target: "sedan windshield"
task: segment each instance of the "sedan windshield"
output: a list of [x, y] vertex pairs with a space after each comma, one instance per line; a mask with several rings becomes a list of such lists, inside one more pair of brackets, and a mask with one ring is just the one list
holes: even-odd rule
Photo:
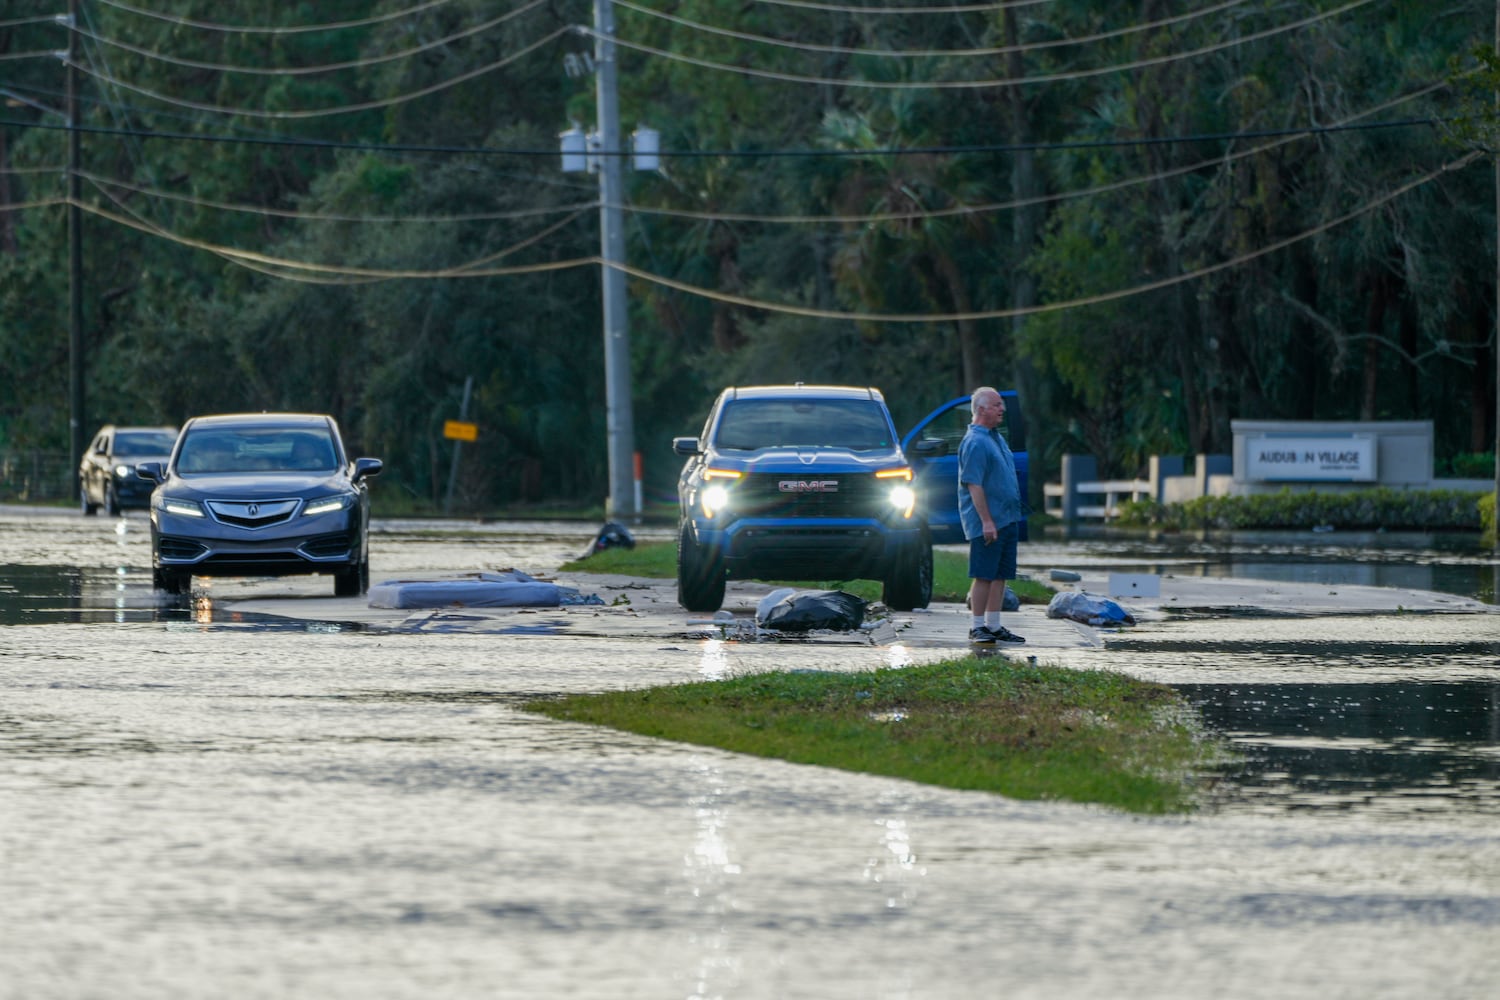
[[115, 435], [112, 452], [117, 457], [131, 457], [162, 456], [170, 454], [176, 435], [170, 432], [156, 432], [120, 432]]
[[337, 468], [336, 452], [328, 431], [314, 428], [214, 428], [192, 432], [184, 439], [177, 461], [177, 471], [182, 474], [230, 473], [266, 471], [331, 471]]

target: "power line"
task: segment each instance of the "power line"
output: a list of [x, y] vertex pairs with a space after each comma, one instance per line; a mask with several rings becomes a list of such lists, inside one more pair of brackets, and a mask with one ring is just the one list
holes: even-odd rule
[[[397, 279], [425, 279], [510, 276], [564, 270], [600, 262], [598, 257], [581, 258], [499, 268], [478, 266], [472, 261], [448, 268], [430, 269], [383, 269], [322, 264], [297, 261], [180, 236], [147, 221], [116, 213], [94, 204], [79, 202], [76, 206], [81, 210], [146, 234], [166, 239], [181, 246], [204, 251], [235, 260], [291, 269], [321, 275], [338, 275], [386, 280]], [[481, 259], [494, 259], [493, 254]]]
[[451, 0], [433, 0], [400, 10], [356, 20], [289, 27], [267, 27], [236, 25], [202, 21], [136, 7], [116, 0], [94, 0], [98, 3], [130, 13], [188, 27], [226, 33], [280, 35], [330, 31], [369, 26], [413, 15], [447, 4]]
[[1475, 150], [1372, 199], [1357, 208], [1298, 233], [1218, 263], [1159, 280], [1109, 292], [1026, 307], [946, 313], [901, 314], [849, 312], [788, 305], [719, 292], [672, 279], [597, 256], [500, 268], [477, 266], [475, 261], [449, 268], [420, 270], [352, 267], [299, 262], [182, 237], [145, 222], [119, 215], [95, 205], [79, 204], [80, 209], [151, 235], [241, 262], [305, 272], [316, 276], [338, 276], [377, 280], [496, 277], [557, 271], [596, 264], [617, 269], [631, 277], [700, 298], [762, 311], [820, 319], [878, 323], [933, 323], [1012, 318], [1100, 305], [1179, 285], [1236, 267], [1325, 233], [1375, 210], [1445, 174], [1455, 172], [1487, 155]]
[[284, 121], [309, 119], [385, 108], [439, 92], [502, 68], [528, 55], [559, 37], [576, 29], [565, 25], [508, 56], [424, 88], [386, 98], [324, 109], [269, 111], [257, 108], [229, 107], [185, 100], [158, 93], [123, 81], [88, 66], [66, 61], [83, 72], [101, 81], [171, 105], [209, 113]]
[[[614, 44], [653, 56], [717, 71], [781, 82], [885, 90], [995, 89], [1037, 84], [1069, 81], [1152, 67], [1199, 57], [1294, 31], [1370, 4], [1377, 0], [1352, 0], [1343, 6], [1311, 16], [1298, 21], [1183, 52], [1163, 56], [1138, 59], [1108, 66], [1021, 77], [974, 80], [908, 81], [880, 81], [864, 79], [841, 79], [786, 73], [727, 64], [671, 52], [612, 35]], [[577, 30], [598, 39], [599, 33], [592, 27], [580, 26]]]
[[1179, 24], [1242, 5], [1247, 0], [1224, 0], [1218, 4], [1182, 14], [1091, 35], [996, 47], [957, 49], [897, 50], [862, 48], [799, 42], [731, 30], [655, 10], [626, 0], [612, 0], [615, 7], [627, 9], [701, 32], [753, 43], [810, 52], [880, 58], [985, 57], [1094, 43]]
[[[694, 159], [699, 158], [840, 158], [873, 156], [995, 154], [1029, 151], [1048, 152], [1228, 141], [1283, 136], [1302, 136], [1416, 127], [1435, 127], [1444, 121], [1439, 117], [1422, 117], [1380, 122], [1301, 126], [1204, 134], [1077, 140], [1058, 142], [972, 144], [957, 146], [926, 146], [849, 149], [716, 150], [658, 151], [662, 158]], [[386, 144], [273, 136], [230, 136], [76, 125], [70, 128], [79, 133], [204, 142], [215, 142], [331, 149], [348, 149], [374, 152], [557, 157], [558, 149], [503, 149], [481, 146], [455, 146], [420, 144]], [[71, 127], [42, 122], [0, 119], [0, 125], [65, 131]], [[634, 155], [630, 149], [592, 150], [589, 155], [622, 157]]]
[[305, 222], [326, 222], [368, 224], [439, 223], [461, 223], [514, 220], [561, 213], [586, 211], [598, 208], [598, 200], [549, 207], [498, 212], [482, 212], [442, 215], [353, 215], [311, 212], [211, 200], [131, 183], [85, 171], [80, 176], [98, 188], [113, 188], [202, 208], [274, 218], [282, 218]]
[[805, 0], [755, 0], [756, 3], [839, 13], [885, 15], [994, 12], [1027, 7], [1054, 2], [1054, 0], [1004, 0], [1000, 2], [985, 4], [935, 6], [855, 6], [818, 3]]
[[24, 59], [42, 58], [57, 59], [62, 59], [66, 54], [58, 50], [32, 50], [23, 52], [9, 53], [0, 53], [0, 62], [16, 61]]
[[646, 272], [622, 263], [600, 262], [616, 267], [632, 277], [703, 298], [748, 308], [810, 318], [879, 323], [924, 323], [1003, 319], [1069, 310], [1108, 303], [1171, 287], [1234, 268], [1326, 232], [1366, 214], [1447, 173], [1461, 169], [1486, 156], [1481, 151], [1473, 151], [1329, 221], [1250, 252], [1185, 273], [1124, 289], [1069, 300], [1022, 307], [943, 314], [892, 314], [849, 312], [783, 305], [714, 291]]
[[[1307, 138], [1310, 134], [1280, 136], [1269, 142], [1163, 170], [1079, 189], [1004, 201], [917, 211], [825, 216], [786, 215], [776, 216], [745, 213], [714, 213], [649, 206], [625, 205], [623, 209], [637, 215], [653, 215], [711, 221], [777, 224], [838, 224], [887, 222], [975, 215], [1059, 202], [1121, 190], [1232, 163], [1238, 160], [1263, 154], [1279, 147]], [[1329, 127], [1351, 126], [1360, 119], [1448, 87], [1448, 81], [1441, 81], [1354, 114]]]
[[551, 2], [551, 0], [531, 0], [520, 8], [457, 32], [401, 51], [337, 63], [311, 66], [287, 67], [265, 67], [215, 63], [181, 58], [112, 38], [105, 37], [81, 28], [74, 29], [84, 36], [102, 44], [126, 50], [147, 59], [187, 68], [223, 72], [282, 77], [300, 76], [353, 69], [365, 68], [413, 56], [484, 32]]

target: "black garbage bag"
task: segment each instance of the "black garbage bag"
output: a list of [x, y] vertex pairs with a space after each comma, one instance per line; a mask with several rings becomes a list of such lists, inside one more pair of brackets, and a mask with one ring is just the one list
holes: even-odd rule
[[759, 624], [762, 628], [787, 632], [799, 632], [821, 629], [846, 631], [859, 628], [862, 623], [867, 603], [857, 596], [841, 591], [794, 591], [758, 613]]
[[612, 521], [605, 523], [587, 550], [581, 557], [586, 557], [608, 548], [621, 548], [634, 549], [635, 541], [632, 535], [626, 527], [618, 522]]

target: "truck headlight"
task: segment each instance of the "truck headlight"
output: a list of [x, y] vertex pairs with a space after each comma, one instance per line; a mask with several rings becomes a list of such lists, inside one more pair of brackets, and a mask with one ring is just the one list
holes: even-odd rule
[[711, 518], [726, 509], [730, 502], [730, 492], [725, 486], [718, 484], [706, 486], [702, 492], [700, 501], [705, 515]]
[[903, 518], [910, 518], [914, 510], [917, 495], [911, 484], [914, 477], [910, 466], [902, 466], [880, 470], [875, 473], [876, 479], [887, 481], [895, 480], [888, 495], [891, 505], [902, 513]]
[[904, 518], [910, 518], [914, 510], [916, 499], [916, 492], [910, 485], [899, 483], [891, 487], [888, 497], [892, 506], [899, 510]]

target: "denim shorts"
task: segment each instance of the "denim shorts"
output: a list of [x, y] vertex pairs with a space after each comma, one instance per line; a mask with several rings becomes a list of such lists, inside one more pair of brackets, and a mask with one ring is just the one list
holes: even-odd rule
[[986, 544], [983, 536], [969, 541], [969, 578], [992, 580], [1014, 580], [1017, 569], [1017, 553], [1019, 530], [1018, 523], [1012, 522], [998, 530], [997, 537], [993, 543]]

